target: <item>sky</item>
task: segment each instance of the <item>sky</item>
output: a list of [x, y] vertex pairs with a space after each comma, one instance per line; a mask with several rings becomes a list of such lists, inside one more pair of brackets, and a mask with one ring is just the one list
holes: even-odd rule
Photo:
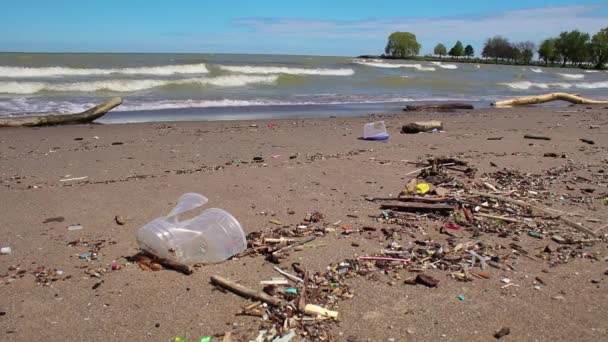
[[471, 45], [479, 52], [486, 38], [499, 34], [515, 42], [528, 40], [537, 43], [562, 31], [576, 29], [593, 34], [608, 25], [608, 1], [526, 0], [495, 1], [491, 0], [456, 1], [452, 0], [424, 1], [389, 0], [253, 0], [249, 1], [225, 0], [214, 1], [194, 0], [4, 0], [0, 12], [0, 51], [39, 52], [166, 52], [291, 54], [348, 56], [382, 53], [388, 36], [393, 30], [414, 32], [422, 45], [421, 54], [430, 53], [439, 41], [449, 48], [458, 40]]

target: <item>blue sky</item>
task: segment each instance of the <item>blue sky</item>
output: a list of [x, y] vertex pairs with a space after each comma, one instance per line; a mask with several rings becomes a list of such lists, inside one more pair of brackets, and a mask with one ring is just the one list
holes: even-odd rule
[[577, 29], [592, 33], [608, 25], [608, 4], [607, 0], [567, 1], [519, 0], [501, 1], [485, 0], [459, 1], [349, 0], [267, 0], [247, 1], [225, 0], [216, 1], [172, 0], [4, 0], [0, 12], [0, 51], [97, 52], [150, 52], [269, 53], [331, 55], [379, 54], [383, 50], [388, 34], [397, 30], [414, 32], [422, 46], [422, 53], [429, 53], [437, 42], [443, 42], [449, 49], [459, 38], [465, 45], [470, 43], [479, 51], [485, 38], [499, 33], [513, 41], [531, 40], [536, 43], [563, 30]]

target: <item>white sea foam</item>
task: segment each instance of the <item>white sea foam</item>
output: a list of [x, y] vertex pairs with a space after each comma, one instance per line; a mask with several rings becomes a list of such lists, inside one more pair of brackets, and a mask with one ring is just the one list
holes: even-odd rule
[[193, 84], [217, 86], [218, 87], [237, 87], [252, 84], [271, 84], [279, 80], [277, 75], [252, 76], [244, 75], [228, 75], [210, 78], [192, 78], [172, 80], [160, 80], [156, 79], [138, 80], [127, 79], [119, 80], [88, 81], [84, 82], [61, 83], [41, 82], [17, 82], [19, 81], [0, 82], [0, 93], [15, 94], [32, 94], [44, 91], [67, 92], [89, 92], [100, 91], [129, 92], [145, 90], [163, 86]]
[[200, 74], [209, 73], [205, 64], [201, 63], [199, 64], [173, 65], [142, 67], [126, 68], [110, 68], [106, 69], [96, 68], [80, 68], [58, 67], [28, 67], [0, 66], [0, 77], [12, 78], [58, 77], [73, 76], [99, 76], [116, 74], [131, 75], [146, 75], [167, 76], [181, 74]]
[[543, 73], [543, 70], [539, 68], [530, 68], [531, 71], [537, 73]]
[[366, 61], [355, 60], [354, 63], [373, 67], [386, 68], [412, 68], [416, 69], [420, 71], [434, 71], [437, 70], [433, 67], [426, 67], [419, 64], [397, 63], [370, 62]]
[[584, 70], [584, 72], [589, 73], [597, 73], [600, 71], [596, 70]]
[[557, 82], [549, 83], [539, 82], [521, 81], [516, 82], [512, 82], [502, 83], [499, 84], [504, 85], [514, 89], [523, 90], [527, 90], [533, 88], [546, 89], [555, 88], [568, 89], [572, 88], [585, 89], [595, 89], [608, 88], [608, 82], [587, 82], [571, 83]]
[[443, 62], [437, 61], [432, 61], [431, 64], [438, 66], [441, 68], [446, 69], [458, 69], [458, 66], [454, 64], [443, 64]]
[[301, 75], [339, 76], [350, 76], [354, 74], [354, 70], [349, 68], [332, 69], [324, 68], [297, 68], [273, 66], [248, 66], [250, 65], [239, 66], [217, 65], [222, 70], [236, 73], [251, 74], [278, 74]]
[[565, 78], [572, 79], [582, 79], [586, 76], [583, 74], [574, 74], [560, 73], [556, 73], [559, 75]]
[[[416, 98], [393, 96], [361, 96], [346, 94], [316, 94], [301, 97], [281, 100], [264, 98], [252, 99], [220, 99], [216, 100], [198, 99], [157, 100], [155, 101], [131, 99], [119, 107], [116, 111], [145, 111], [178, 109], [201, 108], [244, 107], [277, 106], [335, 105], [346, 104], [365, 104], [422, 101], [457, 101], [463, 99], [448, 97], [440, 97]], [[0, 100], [0, 113], [13, 113], [42, 112], [73, 113], [82, 111], [96, 104], [92, 102], [50, 101], [41, 101], [35, 98], [21, 97], [16, 97], [9, 100]]]

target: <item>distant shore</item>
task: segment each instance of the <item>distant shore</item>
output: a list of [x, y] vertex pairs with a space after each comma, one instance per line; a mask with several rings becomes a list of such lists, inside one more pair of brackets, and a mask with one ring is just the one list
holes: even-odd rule
[[[476, 57], [474, 58], [456, 58], [446, 57], [424, 56], [413, 56], [405, 58], [399, 58], [383, 55], [361, 55], [356, 57], [360, 59], [373, 59], [392, 60], [413, 61], [436, 62], [464, 63], [477, 64], [501, 65], [514, 66], [526, 66], [535, 67], [558, 68], [563, 68], [567, 69], [570, 68], [586, 70], [598, 70], [588, 65], [576, 66], [568, 65], [564, 67], [561, 63], [555, 63], [533, 62], [528, 64], [514, 63], [502, 60], [488, 59]], [[604, 68], [603, 70], [608, 70]]]

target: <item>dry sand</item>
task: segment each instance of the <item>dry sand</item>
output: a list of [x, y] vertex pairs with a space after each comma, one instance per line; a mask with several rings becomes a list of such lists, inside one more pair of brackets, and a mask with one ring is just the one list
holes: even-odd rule
[[[359, 141], [363, 124], [375, 118], [351, 118], [217, 122], [191, 122], [0, 129], [0, 245], [12, 247], [12, 254], [0, 256], [0, 339], [7, 341], [172, 341], [177, 335], [196, 342], [203, 336], [231, 331], [239, 342], [256, 335], [260, 319], [235, 315], [245, 300], [216, 290], [208, 283], [211, 274], [219, 274], [259, 290], [259, 282], [277, 275], [263, 257], [243, 258], [200, 268], [190, 277], [173, 271], [145, 272], [122, 259], [138, 252], [134, 232], [148, 221], [168, 213], [180, 194], [197, 191], [209, 197], [209, 206], [223, 208], [238, 218], [248, 232], [265, 229], [274, 218], [293, 226], [302, 221], [306, 213], [319, 209], [330, 223], [341, 220], [357, 229], [373, 222], [369, 215], [379, 215], [378, 205], [365, 200], [363, 196], [396, 196], [409, 178], [403, 175], [417, 167], [406, 162], [446, 155], [461, 158], [479, 169], [479, 174], [506, 168], [539, 174], [570, 161], [579, 166], [569, 177], [580, 177], [572, 191], [557, 182], [550, 190], [559, 195], [548, 206], [581, 214], [573, 218], [596, 230], [607, 222], [608, 214], [601, 198], [607, 195], [608, 147], [608, 109], [577, 107], [478, 110], [459, 114], [405, 114], [384, 116], [391, 136], [387, 142]], [[406, 285], [386, 275], [375, 281], [359, 278], [352, 280], [355, 297], [340, 304], [340, 321], [331, 332], [337, 341], [435, 340], [440, 341], [491, 341], [496, 330], [508, 326], [512, 332], [503, 341], [608, 341], [608, 250], [604, 242], [583, 249], [586, 253], [596, 253], [596, 260], [575, 258], [565, 265], [550, 268], [547, 262], [520, 257], [515, 271], [490, 270], [492, 279], [462, 283], [447, 277], [445, 272], [429, 272], [441, 281], [437, 289]], [[366, 239], [357, 235], [346, 237], [335, 233], [316, 240], [326, 246], [291, 253], [282, 265], [299, 262], [311, 271], [322, 271], [329, 263], [377, 252], [386, 245], [385, 239]], [[401, 125], [414, 119], [443, 119], [445, 133], [406, 135], [398, 133]], [[61, 270], [72, 278], [44, 286], [37, 284], [32, 272], [40, 266]], [[85, 246], [68, 246], [69, 241], [106, 239], [97, 261], [80, 260], [78, 254], [88, 251]], [[533, 254], [551, 242], [522, 235], [517, 242]], [[114, 260], [127, 266], [97, 278], [84, 273], [88, 269], [106, 267]], [[557, 198], [561, 195], [593, 197], [590, 203], [580, 204]], [[435, 226], [426, 226], [427, 237], [445, 242]], [[550, 135], [551, 141], [525, 140], [524, 133]], [[507, 277], [518, 285], [501, 290], [500, 278]], [[535, 276], [541, 276], [547, 284], [539, 290], [533, 289]], [[250, 162], [256, 156], [264, 157], [265, 163], [226, 163], [237, 160]], [[543, 158], [545, 152], [565, 154], [567, 158]], [[127, 219], [123, 227], [114, 222], [115, 214]], [[60, 179], [87, 176], [86, 180], [65, 182]], [[83, 230], [67, 231], [71, 224], [82, 224]], [[66, 221], [42, 223], [52, 217], [64, 217]], [[482, 235], [481, 240], [501, 241], [496, 236]], [[596, 188], [594, 194], [583, 194], [581, 188]], [[584, 144], [579, 138], [594, 139], [595, 145]], [[402, 243], [416, 239], [405, 233]], [[592, 184], [580, 179], [601, 179]], [[265, 127], [268, 122], [276, 123], [276, 128]], [[499, 141], [486, 140], [498, 136], [505, 137]], [[586, 222], [588, 216], [602, 222]]]

